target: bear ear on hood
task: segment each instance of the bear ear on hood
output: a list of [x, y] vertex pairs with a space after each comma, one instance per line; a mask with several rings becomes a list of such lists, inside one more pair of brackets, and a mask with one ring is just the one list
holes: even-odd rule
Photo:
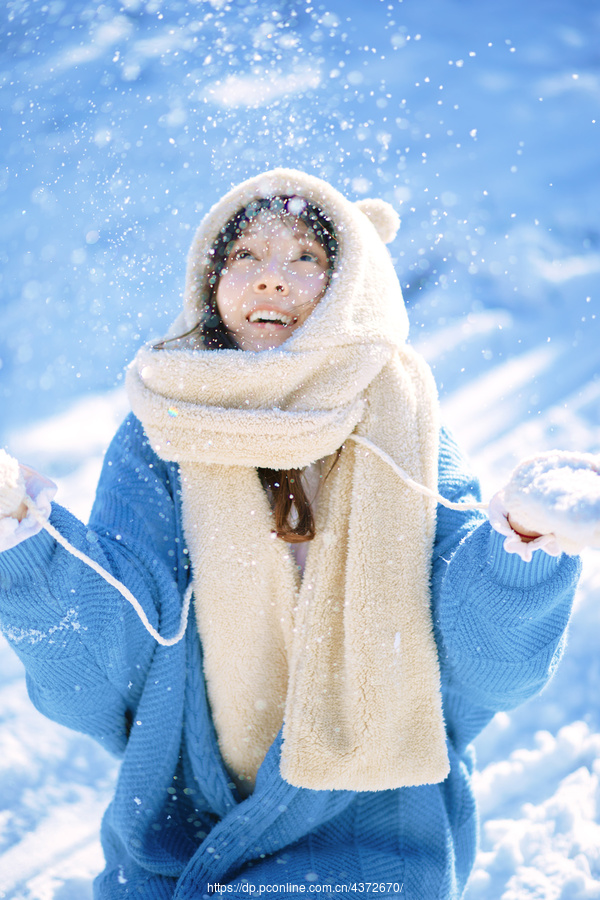
[[381, 199], [375, 198], [366, 198], [356, 202], [355, 205], [372, 223], [382, 241], [387, 244], [392, 242], [396, 236], [400, 225], [400, 218], [398, 214], [391, 204]]

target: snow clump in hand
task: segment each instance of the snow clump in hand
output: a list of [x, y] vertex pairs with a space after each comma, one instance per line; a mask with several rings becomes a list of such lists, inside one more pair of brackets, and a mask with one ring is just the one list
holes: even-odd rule
[[8, 516], [17, 511], [24, 499], [26, 494], [24, 477], [16, 459], [8, 454], [5, 450], [0, 449], [0, 516]]
[[600, 454], [580, 453], [554, 450], [536, 456], [521, 462], [514, 471], [508, 484], [503, 491], [504, 504], [511, 518], [521, 526], [543, 535], [554, 534], [564, 553], [577, 554], [585, 546], [600, 547]]

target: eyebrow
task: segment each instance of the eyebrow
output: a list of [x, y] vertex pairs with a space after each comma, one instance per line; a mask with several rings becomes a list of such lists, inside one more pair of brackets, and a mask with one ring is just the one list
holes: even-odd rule
[[[243, 234], [234, 240], [232, 250], [237, 249], [253, 242], [263, 246], [268, 242], [268, 239], [255, 234]], [[291, 232], [292, 235], [299, 245], [307, 248], [314, 247], [320, 247], [326, 252], [324, 247], [315, 237], [311, 238], [306, 235], [302, 235], [298, 236]]]

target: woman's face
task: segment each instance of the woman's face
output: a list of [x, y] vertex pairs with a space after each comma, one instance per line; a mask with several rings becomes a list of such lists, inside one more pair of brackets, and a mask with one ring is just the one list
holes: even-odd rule
[[241, 350], [257, 351], [279, 347], [291, 334], [305, 322], [325, 292], [329, 277], [329, 263], [327, 253], [302, 221], [292, 216], [263, 209], [251, 222], [242, 236], [232, 243], [216, 292], [216, 304], [223, 323]]

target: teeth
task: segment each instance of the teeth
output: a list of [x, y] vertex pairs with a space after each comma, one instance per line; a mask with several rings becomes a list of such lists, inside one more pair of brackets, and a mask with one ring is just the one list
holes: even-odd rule
[[248, 318], [250, 323], [263, 322], [274, 322], [289, 326], [293, 321], [293, 317], [287, 315], [281, 312], [277, 312], [272, 310], [264, 310], [258, 309], [253, 311]]

